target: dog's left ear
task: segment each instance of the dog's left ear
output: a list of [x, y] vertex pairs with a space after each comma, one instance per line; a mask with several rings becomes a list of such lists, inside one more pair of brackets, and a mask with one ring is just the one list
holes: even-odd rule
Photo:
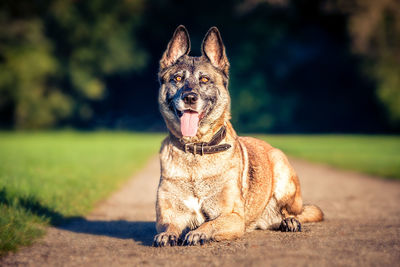
[[212, 65], [223, 71], [226, 76], [228, 76], [229, 70], [229, 62], [225, 51], [225, 47], [222, 40], [219, 30], [215, 27], [211, 27], [205, 36], [202, 45], [202, 51], [203, 55], [209, 59]]
[[160, 61], [160, 68], [163, 69], [172, 65], [181, 57], [190, 53], [190, 40], [189, 35], [186, 29], [183, 25], [179, 25], [176, 29], [172, 38], [168, 44], [168, 46], [162, 57]]

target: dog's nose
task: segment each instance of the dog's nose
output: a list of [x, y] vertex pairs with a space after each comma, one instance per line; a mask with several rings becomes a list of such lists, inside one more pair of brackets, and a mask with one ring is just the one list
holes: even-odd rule
[[182, 96], [183, 102], [186, 104], [191, 105], [189, 104], [194, 104], [196, 103], [198, 99], [198, 95], [196, 93], [190, 92], [188, 93], [184, 93]]

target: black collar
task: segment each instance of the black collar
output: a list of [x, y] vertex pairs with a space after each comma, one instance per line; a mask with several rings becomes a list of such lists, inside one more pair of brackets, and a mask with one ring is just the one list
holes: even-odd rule
[[224, 125], [211, 139], [209, 142], [191, 143], [184, 143], [182, 140], [171, 134], [170, 133], [171, 139], [176, 147], [182, 150], [186, 153], [188, 152], [194, 154], [194, 155], [198, 154], [201, 155], [208, 154], [212, 154], [228, 150], [231, 146], [230, 144], [218, 144], [225, 138], [226, 134], [226, 128]]

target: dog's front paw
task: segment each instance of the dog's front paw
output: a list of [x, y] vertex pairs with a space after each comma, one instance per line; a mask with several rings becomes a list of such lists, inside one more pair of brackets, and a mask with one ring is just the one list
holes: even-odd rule
[[188, 233], [187, 233], [184, 240], [183, 245], [188, 246], [192, 246], [200, 244], [201, 245], [205, 244], [208, 240], [209, 239], [205, 234], [201, 232], [192, 231]]
[[279, 230], [283, 232], [301, 232], [301, 225], [299, 221], [295, 218], [291, 217], [292, 218], [287, 218], [283, 220], [282, 221], [280, 225]]
[[176, 246], [178, 243], [178, 237], [174, 233], [168, 232], [164, 232], [155, 236], [154, 239], [153, 246], [158, 247], [172, 246]]

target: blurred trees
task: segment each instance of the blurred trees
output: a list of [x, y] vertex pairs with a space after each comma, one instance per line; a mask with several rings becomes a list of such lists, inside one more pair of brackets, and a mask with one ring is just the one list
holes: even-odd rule
[[140, 22], [140, 15], [142, 11], [142, 0], [123, 1], [118, 4], [104, 0], [82, 1], [65, 0], [43, 1], [1, 1], [0, 8], [0, 71], [0, 109], [3, 114], [1, 118], [4, 124], [11, 124], [18, 128], [39, 128], [51, 126], [64, 119], [73, 118], [78, 122], [92, 118], [93, 112], [90, 103], [102, 99], [106, 91], [105, 77], [113, 73], [141, 69], [146, 63], [146, 52], [140, 49], [134, 37], [134, 33]]
[[334, 4], [334, 6], [349, 16], [349, 29], [352, 39], [353, 50], [357, 53], [364, 55], [366, 59], [367, 73], [373, 75], [377, 81], [377, 95], [385, 106], [392, 123], [400, 125], [400, 1], [396, 0], [382, 0], [378, 1], [370, 0], [337, 0]]
[[[156, 76], [159, 59], [177, 25], [184, 24], [188, 28], [192, 41], [192, 55], [199, 55], [201, 41], [208, 28], [214, 25], [220, 28], [231, 64], [231, 81], [229, 87], [232, 97], [232, 120], [238, 131], [265, 132], [377, 132], [399, 130], [400, 112], [400, 48], [399, 3], [395, 0], [268, 0], [226, 1], [204, 0], [200, 3], [180, 0], [127, 0], [117, 1], [95, 0], [88, 1], [68, 0], [15, 1], [5, 0], [0, 3], [0, 22], [7, 27], [0, 27], [0, 127], [39, 128], [56, 126], [124, 128], [144, 130], [158, 130], [164, 127], [157, 108], [158, 83]], [[364, 72], [364, 66], [368, 66], [368, 72]]]
[[50, 41], [43, 34], [43, 24], [38, 18], [31, 18], [10, 23], [2, 9], [1, 20], [1, 24], [8, 27], [0, 27], [1, 43], [0, 86], [0, 104], [3, 109], [7, 107], [12, 118], [10, 118], [17, 127], [25, 128], [38, 127], [53, 123], [57, 117], [61, 118], [66, 116], [70, 111], [70, 99], [57, 88], [51, 88], [51, 84], [46, 86], [47, 81], [57, 73], [58, 63], [51, 53], [52, 46]]

